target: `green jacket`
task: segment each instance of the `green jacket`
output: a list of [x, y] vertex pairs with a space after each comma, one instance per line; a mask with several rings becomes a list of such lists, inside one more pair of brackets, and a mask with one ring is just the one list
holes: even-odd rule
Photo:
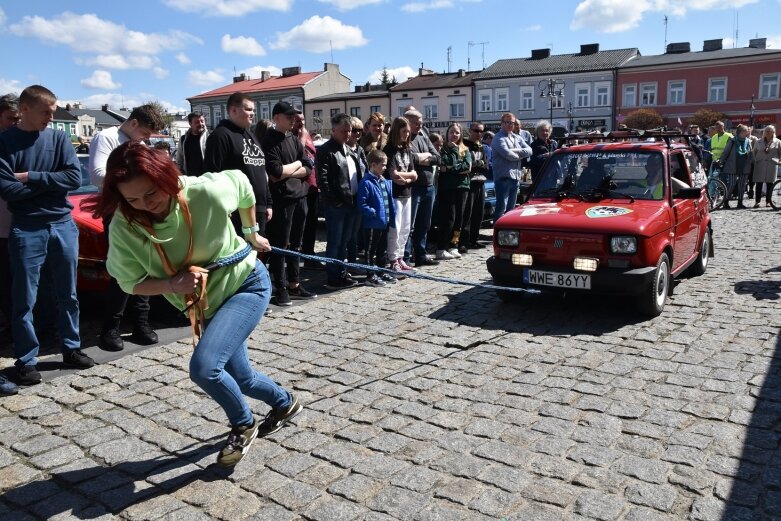
[[469, 190], [470, 184], [470, 180], [469, 173], [471, 169], [471, 154], [466, 150], [463, 158], [458, 158], [458, 150], [456, 146], [445, 145], [442, 149], [441, 154], [441, 161], [439, 169], [439, 173], [438, 190], [454, 190], [458, 189]]

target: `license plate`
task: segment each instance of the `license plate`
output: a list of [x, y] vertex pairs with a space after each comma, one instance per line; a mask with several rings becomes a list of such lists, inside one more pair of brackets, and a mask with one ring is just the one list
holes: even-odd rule
[[591, 289], [591, 276], [584, 274], [561, 273], [527, 269], [523, 273], [523, 281], [527, 284], [578, 289]]

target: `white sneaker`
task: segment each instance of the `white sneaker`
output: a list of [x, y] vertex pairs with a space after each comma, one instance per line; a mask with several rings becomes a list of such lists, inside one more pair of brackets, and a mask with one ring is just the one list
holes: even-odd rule
[[438, 260], [450, 260], [454, 258], [447, 250], [437, 250], [436, 253], [435, 258]]
[[459, 259], [463, 256], [459, 253], [457, 248], [451, 248], [446, 252], [451, 256], [451, 258]]

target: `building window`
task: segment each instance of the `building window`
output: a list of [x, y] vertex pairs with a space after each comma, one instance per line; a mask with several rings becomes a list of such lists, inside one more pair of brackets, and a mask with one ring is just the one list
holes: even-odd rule
[[73, 135], [77, 135], [77, 125], [72, 123], [70, 125], [70, 134]]
[[773, 99], [779, 97], [779, 73], [772, 74], [765, 74], [761, 75], [760, 84], [760, 99]]
[[322, 109], [317, 109], [312, 111], [312, 117], [315, 118], [322, 118]]
[[534, 97], [535, 91], [533, 86], [521, 86], [520, 89], [520, 97], [521, 103], [520, 110], [534, 110]]
[[622, 103], [624, 107], [633, 107], [637, 105], [637, 88], [636, 84], [629, 84], [623, 86]]
[[56, 125], [57, 130], [64, 131], [65, 129], [64, 123], [59, 123], [59, 121]]
[[438, 120], [438, 104], [427, 104], [423, 106], [423, 115], [425, 120]]
[[595, 83], [595, 100], [594, 105], [600, 107], [610, 106], [610, 84], [605, 82], [606, 83]]
[[260, 119], [270, 119], [270, 113], [268, 103], [264, 103], [260, 105]]
[[218, 106], [213, 109], [213, 118], [214, 126], [216, 127], [219, 123], [221, 119], [221, 115], [222, 111], [221, 107]]
[[505, 88], [500, 89], [496, 89], [496, 106], [495, 110], [498, 112], [507, 112], [509, 109], [509, 89]]
[[576, 93], [576, 107], [588, 107], [590, 104], [590, 84], [584, 83], [579, 83], [575, 85]]
[[644, 106], [657, 105], [657, 83], [648, 83], [640, 85], [641, 91], [640, 105]]
[[549, 108], [558, 109], [562, 109], [564, 106], [564, 97], [562, 96], [558, 96], [550, 99]]
[[676, 80], [668, 82], [668, 98], [667, 103], [671, 105], [685, 104], [685, 80]]
[[449, 99], [449, 115], [450, 119], [463, 119], [465, 116], [465, 96], [457, 96]]
[[381, 110], [381, 109], [380, 105], [373, 105], [371, 106], [370, 107], [370, 113], [375, 113], [375, 112], [379, 113]]
[[479, 102], [478, 106], [479, 108], [479, 112], [491, 112], [491, 90], [481, 90], [478, 94], [479, 98]]
[[204, 115], [204, 119], [207, 126], [209, 125], [211, 121], [210, 114], [210, 108], [207, 106], [203, 106], [201, 107], [200, 108], [200, 112]]
[[354, 117], [360, 118], [361, 116], [360, 111], [360, 107], [351, 107], [350, 110], [350, 115]]
[[722, 102], [726, 101], [727, 85], [727, 78], [709, 78], [708, 102]]
[[331, 109], [330, 110], [330, 116], [333, 117], [340, 112], [338, 108], [333, 108]]

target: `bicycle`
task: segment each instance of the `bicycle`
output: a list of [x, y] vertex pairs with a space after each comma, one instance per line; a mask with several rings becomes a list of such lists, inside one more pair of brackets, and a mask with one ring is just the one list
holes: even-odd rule
[[771, 188], [770, 199], [770, 203], [771, 207], [775, 210], [781, 209], [781, 179], [774, 182]]
[[[720, 170], [716, 168], [712, 168], [708, 176], [706, 195], [709, 201], [709, 210], [714, 211], [712, 210], [720, 209], [727, 197], [727, 187], [725, 183], [719, 179]], [[781, 204], [781, 194], [779, 194], [779, 204]]]

